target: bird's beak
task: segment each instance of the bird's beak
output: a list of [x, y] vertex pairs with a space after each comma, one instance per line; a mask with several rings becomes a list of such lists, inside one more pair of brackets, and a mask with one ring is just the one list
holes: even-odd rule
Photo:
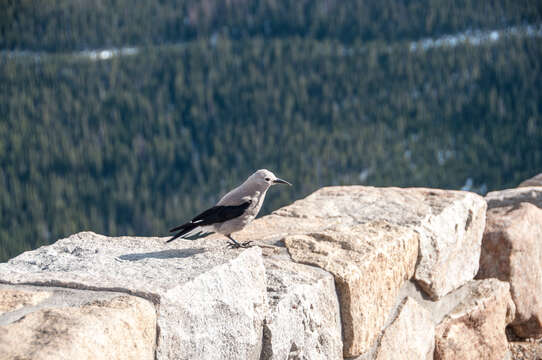
[[292, 184], [282, 179], [278, 178], [277, 178], [272, 182], [275, 184], [285, 184], [291, 186], [292, 186]]

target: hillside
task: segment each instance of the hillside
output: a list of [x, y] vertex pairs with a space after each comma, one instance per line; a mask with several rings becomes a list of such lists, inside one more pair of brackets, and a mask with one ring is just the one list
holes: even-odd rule
[[161, 44], [205, 38], [217, 34], [235, 39], [246, 39], [255, 37], [276, 38], [299, 37], [319, 39], [332, 39], [347, 43], [375, 41], [393, 41], [441, 35], [475, 29], [482, 30], [540, 22], [542, 11], [541, 1], [519, 0], [496, 0], [491, 2], [471, 0], [448, 1], [444, 0], [394, 0], [372, 1], [356, 0], [345, 2], [334, 0], [261, 0], [257, 1], [165, 0], [134, 4], [129, 0], [109, 0], [85, 1], [63, 0], [47, 3], [38, 0], [8, 1], [3, 4], [3, 13], [0, 17], [0, 49], [67, 51], [81, 49], [117, 46], [133, 46]]
[[[501, 37], [496, 41], [412, 49], [412, 41], [449, 32], [492, 28], [542, 23], [541, 9], [530, 2], [499, 2], [483, 17], [477, 4], [452, 10], [434, 0], [424, 10], [407, 1], [404, 10], [395, 1], [364, 14], [382, 14], [354, 22], [357, 13], [337, 3], [328, 11], [343, 14], [335, 25], [318, 17], [316, 9], [307, 2], [298, 13], [285, 10], [286, 2], [261, 2], [262, 9], [278, 3], [271, 22], [274, 36], [253, 30], [263, 19], [259, 9], [249, 9], [255, 20], [249, 27], [246, 17], [231, 13], [226, 27], [211, 15], [204, 25], [198, 23], [198, 33], [184, 36], [182, 31], [152, 36], [142, 21], [139, 35], [128, 35], [119, 19], [115, 32], [105, 26], [87, 27], [76, 11], [71, 19], [74, 26], [59, 25], [63, 32], [52, 26], [65, 7], [85, 3], [62, 1], [51, 11], [46, 7], [32, 16], [22, 16], [34, 3], [17, 4], [1, 21], [2, 49], [62, 50], [30, 56], [0, 55], [0, 261], [85, 228], [109, 235], [163, 235], [170, 226], [215, 203], [218, 197], [257, 168], [267, 167], [296, 185], [290, 190], [270, 193], [263, 212], [269, 212], [324, 185], [367, 184], [378, 186], [425, 186], [458, 189], [466, 185], [479, 192], [513, 186], [542, 169], [542, 43], [538, 34], [523, 33]], [[97, 61], [67, 51], [111, 45], [138, 45], [136, 53]], [[144, 8], [125, 6], [125, 13], [115, 12], [124, 2], [117, 1], [110, 11], [121, 19], [140, 19], [130, 15], [132, 10], [164, 16]], [[45, 21], [43, 42], [31, 31], [20, 31], [17, 24]], [[413, 13], [435, 9], [439, 15], [408, 22]], [[95, 40], [87, 33], [78, 33], [76, 29], [98, 29], [101, 35]], [[244, 29], [241, 37], [215, 29]], [[290, 18], [283, 16], [287, 11], [293, 18], [286, 26], [272, 25]], [[63, 41], [63, 33], [76, 37], [78, 41]], [[95, 14], [83, 8], [80, 12], [93, 19]], [[389, 18], [401, 14], [394, 24]], [[340, 34], [357, 34], [350, 39]]]

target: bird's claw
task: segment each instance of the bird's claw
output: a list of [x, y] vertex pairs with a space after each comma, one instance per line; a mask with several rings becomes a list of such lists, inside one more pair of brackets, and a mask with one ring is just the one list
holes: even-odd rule
[[236, 249], [241, 248], [248, 248], [253, 246], [251, 245], [252, 241], [248, 241], [241, 243], [234, 242], [232, 241], [228, 241], [228, 248]]
[[235, 243], [231, 241], [228, 241], [227, 246], [229, 248], [236, 248], [240, 247], [240, 244]]

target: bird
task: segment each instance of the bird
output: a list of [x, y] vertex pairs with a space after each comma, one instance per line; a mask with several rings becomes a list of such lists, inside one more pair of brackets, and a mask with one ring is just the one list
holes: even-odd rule
[[216, 205], [204, 211], [187, 222], [168, 230], [171, 232], [178, 232], [167, 241], [168, 243], [178, 238], [188, 238], [194, 236], [216, 232], [224, 235], [229, 239], [228, 243], [228, 247], [233, 248], [246, 248], [251, 246], [252, 241], [241, 243], [237, 242], [230, 234], [240, 231], [256, 217], [260, 210], [264, 201], [267, 192], [270, 187], [277, 184], [283, 184], [292, 186], [292, 184], [275, 176], [272, 172], [266, 169], [259, 169], [251, 175], [240, 185], [229, 192], [220, 199]]

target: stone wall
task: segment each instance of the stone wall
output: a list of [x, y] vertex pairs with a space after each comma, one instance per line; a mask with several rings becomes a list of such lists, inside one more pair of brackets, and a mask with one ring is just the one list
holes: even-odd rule
[[[322, 188], [311, 195], [252, 223], [235, 237], [241, 241], [252, 240], [258, 245], [248, 249], [227, 249], [225, 238], [215, 235], [193, 241], [179, 240], [166, 245], [165, 238], [108, 237], [88, 232], [79, 233], [0, 264], [0, 354], [7, 359], [341, 359], [500, 359], [512, 357], [505, 329], [509, 323], [515, 337], [541, 337], [542, 245], [541, 187], [527, 187], [488, 194], [487, 199], [468, 192], [418, 188], [405, 189], [351, 186]], [[519, 341], [513, 349], [523, 346]]]

